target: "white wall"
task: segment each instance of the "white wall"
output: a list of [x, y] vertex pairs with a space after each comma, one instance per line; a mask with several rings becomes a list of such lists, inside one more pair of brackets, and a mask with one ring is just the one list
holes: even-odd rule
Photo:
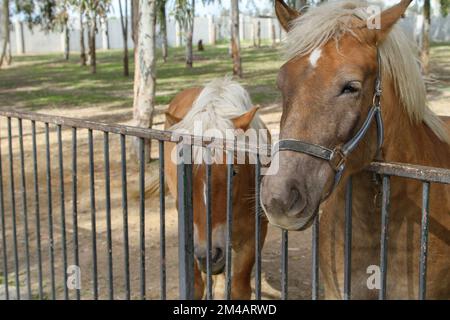
[[[62, 52], [63, 48], [62, 43], [62, 35], [58, 32], [45, 33], [37, 28], [31, 31], [27, 26], [24, 26], [25, 53], [39, 53]], [[252, 25], [258, 21], [261, 23], [261, 39], [271, 39], [271, 33], [269, 19], [275, 24], [277, 39], [281, 31], [278, 23], [275, 19], [265, 18], [256, 18], [244, 16], [242, 22], [243, 22], [241, 36], [245, 40], [252, 40], [253, 33], [253, 29]], [[439, 42], [450, 41], [450, 17], [444, 18], [434, 16], [432, 20], [431, 33], [432, 41]], [[109, 40], [111, 49], [122, 49], [122, 36], [120, 20], [116, 18], [110, 18], [108, 22]], [[202, 38], [204, 44], [209, 44], [209, 21], [207, 17], [196, 17], [194, 28], [194, 44]], [[216, 40], [229, 39], [230, 33], [230, 21], [229, 17], [214, 17], [214, 22], [216, 29]], [[176, 23], [173, 18], [169, 18], [167, 25], [169, 46], [177, 46]], [[70, 33], [70, 51], [79, 51], [79, 27], [73, 26]], [[403, 23], [409, 29], [415, 30], [417, 16], [409, 16]], [[15, 31], [13, 26], [11, 34], [12, 50], [15, 54], [17, 45]], [[102, 36], [100, 31], [96, 37], [96, 45], [98, 49], [102, 49]], [[131, 39], [131, 26], [130, 24], [128, 43], [129, 48], [133, 48], [133, 43]], [[157, 30], [157, 45], [161, 46], [162, 40]], [[87, 49], [87, 33], [85, 39]], [[99, 30], [102, 30], [99, 23]]]

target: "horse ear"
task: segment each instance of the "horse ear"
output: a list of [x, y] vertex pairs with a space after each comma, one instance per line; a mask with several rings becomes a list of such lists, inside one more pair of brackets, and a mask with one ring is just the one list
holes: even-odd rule
[[381, 25], [377, 28], [369, 29], [370, 32], [374, 34], [374, 39], [375, 43], [381, 43], [388, 35], [392, 28], [399, 19], [404, 17], [407, 9], [412, 0], [401, 0], [398, 4], [381, 12], [378, 17], [376, 16], [370, 21], [379, 21]]
[[275, 11], [278, 19], [281, 25], [286, 32], [288, 32], [291, 28], [291, 22], [296, 18], [300, 16], [299, 12], [291, 8], [282, 0], [276, 0], [275, 3]]
[[175, 116], [171, 114], [167, 111], [166, 110], [165, 115], [166, 119], [170, 127], [180, 122], [182, 119]]
[[259, 106], [254, 106], [251, 110], [236, 118], [232, 119], [235, 128], [238, 129], [246, 130], [249, 128], [250, 124], [254, 118], [255, 115], [259, 108]]

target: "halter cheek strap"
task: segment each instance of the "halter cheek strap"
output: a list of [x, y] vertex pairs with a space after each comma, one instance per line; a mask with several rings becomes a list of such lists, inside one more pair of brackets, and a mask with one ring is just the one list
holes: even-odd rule
[[351, 152], [355, 149], [365, 136], [373, 120], [375, 120], [377, 128], [377, 157], [380, 153], [384, 138], [384, 130], [381, 109], [381, 96], [382, 92], [381, 85], [381, 60], [379, 51], [377, 48], [377, 57], [378, 63], [377, 76], [375, 84], [375, 90], [372, 105], [364, 122], [356, 134], [347, 142], [343, 146], [338, 146], [333, 149], [328, 148], [320, 145], [294, 139], [287, 139], [281, 140], [275, 145], [274, 152], [283, 151], [292, 151], [309, 155], [327, 161], [335, 172], [334, 183], [333, 187], [330, 192], [334, 190], [340, 181], [345, 168], [347, 158]]

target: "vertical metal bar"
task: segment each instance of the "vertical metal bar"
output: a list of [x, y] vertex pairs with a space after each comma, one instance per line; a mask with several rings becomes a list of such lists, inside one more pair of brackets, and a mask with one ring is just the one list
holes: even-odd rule
[[351, 300], [351, 258], [352, 236], [352, 177], [349, 177], [346, 187], [345, 204], [345, 229], [344, 252], [344, 300]]
[[179, 250], [179, 286], [180, 294], [179, 299], [184, 300], [190, 300], [194, 298], [194, 264], [193, 217], [193, 204], [192, 191], [193, 179], [192, 175], [191, 146], [181, 142], [177, 147], [179, 158], [177, 173], [178, 212]]
[[22, 205], [22, 210], [23, 226], [25, 249], [26, 271], [26, 278], [28, 299], [31, 299], [32, 294], [31, 287], [30, 257], [29, 242], [28, 216], [26, 185], [25, 170], [24, 152], [23, 137], [23, 132], [22, 119], [18, 119], [18, 129], [19, 139], [20, 155], [21, 177], [21, 183]]
[[66, 232], [65, 209], [65, 199], [64, 176], [63, 158], [62, 141], [62, 130], [61, 125], [57, 125], [57, 130], [58, 144], [59, 166], [60, 202], [61, 210], [61, 239], [63, 263], [64, 294], [64, 298], [66, 301], [69, 297], [67, 283], [67, 247]]
[[256, 157], [255, 174], [255, 296], [256, 300], [261, 300], [261, 268], [262, 264], [261, 255], [261, 217], [260, 194], [260, 184], [261, 166], [259, 157], [259, 153]]
[[140, 296], [142, 300], [146, 300], [146, 274], [145, 251], [145, 149], [144, 147], [145, 141], [143, 138], [139, 138], [139, 181], [140, 203], [140, 220], [139, 227], [140, 225], [139, 233], [140, 243], [139, 241], [140, 251]]
[[95, 182], [94, 161], [93, 138], [93, 134], [92, 129], [88, 129], [88, 134], [89, 161], [90, 187], [90, 196], [91, 218], [91, 231], [92, 249], [93, 269], [92, 267], [93, 285], [93, 296], [94, 300], [98, 300], [98, 286], [97, 263], [97, 250], [96, 227], [96, 216], [95, 193]]
[[388, 232], [388, 227], [390, 204], [390, 176], [383, 176], [382, 189], [382, 199], [381, 236], [380, 270], [381, 275], [381, 284], [379, 294], [379, 299], [382, 300], [386, 299], [386, 289], [387, 267], [387, 254]]
[[36, 125], [35, 121], [31, 121], [32, 129], [32, 142], [33, 164], [33, 169], [34, 191], [35, 219], [36, 237], [36, 248], [38, 264], [38, 283], [39, 299], [43, 300], [43, 282], [42, 267], [41, 244], [41, 239], [40, 216], [40, 209], [39, 192], [38, 171], [37, 154], [36, 131]]
[[426, 285], [427, 267], [428, 245], [429, 218], [429, 206], [430, 186], [430, 182], [424, 182], [422, 186], [422, 211], [421, 234], [421, 245], [419, 275], [419, 300], [425, 300], [426, 296]]
[[122, 134], [120, 135], [121, 153], [121, 162], [122, 168], [121, 172], [122, 184], [122, 202], [123, 222], [124, 256], [125, 287], [125, 296], [126, 300], [130, 300], [131, 293], [130, 292], [130, 283], [129, 260], [129, 246], [128, 223], [128, 210], [127, 187], [127, 174], [126, 151], [126, 136]]
[[16, 292], [16, 296], [17, 300], [20, 300], [20, 290], [19, 267], [19, 261], [18, 252], [17, 235], [16, 214], [15, 201], [15, 197], [14, 174], [13, 157], [12, 140], [11, 119], [12, 118], [8, 117], [8, 135], [9, 157], [10, 180], [11, 214], [12, 218], [13, 234], [13, 240], [14, 262], [15, 276]]
[[[74, 265], [79, 267], [79, 254], [78, 231], [78, 208], [77, 203], [78, 199], [77, 192], [77, 128], [73, 127], [72, 130], [72, 201], [72, 213], [73, 235], [73, 245]], [[80, 290], [76, 288], [76, 299], [80, 301]]]
[[207, 294], [206, 298], [209, 300], [213, 300], [212, 279], [212, 256], [211, 252], [212, 248], [212, 208], [211, 197], [212, 193], [211, 186], [212, 169], [211, 164], [211, 148], [206, 148], [205, 150], [208, 161], [206, 165], [206, 220], [206, 233], [207, 253], [206, 258], [207, 276], [206, 280], [207, 288]]
[[161, 291], [160, 295], [162, 301], [166, 299], [166, 244], [165, 235], [166, 231], [165, 224], [165, 171], [164, 160], [165, 162], [164, 153], [164, 141], [159, 141], [159, 156], [160, 160], [159, 167], [160, 198], [160, 261], [160, 285]]
[[51, 289], [52, 299], [54, 300], [56, 299], [55, 276], [54, 253], [53, 221], [52, 189], [51, 184], [51, 164], [50, 149], [50, 145], [49, 124], [45, 122], [45, 128], [46, 150], [46, 174], [47, 190], [48, 214], [48, 223], [49, 245], [50, 264], [51, 282]]
[[9, 300], [9, 289], [8, 268], [8, 259], [7, 248], [6, 235], [5, 216], [4, 199], [3, 176], [3, 170], [1, 152], [1, 138], [0, 141], [0, 208], [1, 228], [2, 240], [3, 274], [5, 297], [6, 300]]
[[287, 300], [288, 298], [288, 231], [286, 230], [282, 230], [281, 253], [282, 251], [281, 260], [281, 289], [282, 287], [281, 298], [283, 300]]
[[111, 221], [111, 210], [110, 187], [110, 170], [109, 147], [109, 136], [108, 132], [104, 132], [104, 153], [105, 187], [105, 199], [106, 221], [107, 238], [107, 242], [108, 270], [108, 291], [109, 299], [113, 301], [114, 295], [113, 270], [112, 242]]
[[312, 227], [312, 300], [318, 300], [319, 296], [319, 213], [317, 212], [314, 219]]
[[233, 188], [233, 168], [234, 152], [227, 151], [227, 209], [227, 215], [226, 219], [227, 223], [226, 251], [226, 299], [229, 300], [231, 299], [232, 284], [232, 231], [233, 209], [233, 200], [232, 196]]

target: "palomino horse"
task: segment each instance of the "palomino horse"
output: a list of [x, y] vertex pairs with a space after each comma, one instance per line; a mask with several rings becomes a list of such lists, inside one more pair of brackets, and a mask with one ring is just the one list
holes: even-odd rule
[[[449, 128], [426, 106], [426, 92], [416, 57], [417, 51], [396, 23], [404, 14], [411, 0], [404, 0], [374, 17], [365, 4], [358, 2], [331, 2], [310, 10], [302, 15], [278, 0], [275, 5], [280, 24], [288, 31], [285, 48], [288, 61], [281, 67], [278, 78], [278, 85], [283, 95], [278, 175], [264, 177], [262, 185], [262, 203], [270, 223], [292, 230], [302, 230], [309, 226], [316, 214], [320, 213], [320, 274], [326, 298], [343, 298], [344, 199], [346, 180], [353, 174], [352, 297], [357, 298], [376, 298], [378, 291], [368, 289], [368, 266], [379, 264], [381, 217], [379, 205], [380, 184], [373, 180], [374, 176], [364, 170], [374, 159], [446, 168], [450, 168]], [[388, 250], [387, 297], [416, 299], [418, 295], [421, 211], [421, 182], [392, 176]], [[436, 184], [431, 187], [427, 289], [427, 297], [433, 299], [450, 299], [450, 187]], [[361, 138], [355, 149], [348, 147], [348, 142], [368, 124], [368, 131]], [[377, 141], [383, 142], [378, 114], [380, 103], [385, 139], [379, 149]], [[368, 22], [373, 23], [381, 21], [380, 28], [368, 28]], [[335, 150], [330, 158], [323, 155], [331, 150]], [[366, 121], [373, 114], [373, 121]]]
[[[197, 123], [203, 131], [204, 136], [215, 137], [220, 136], [225, 138], [227, 129], [240, 129], [244, 131], [250, 128], [258, 130], [266, 128], [256, 112], [258, 108], [252, 107], [250, 97], [243, 87], [227, 78], [214, 80], [202, 88], [193, 88], [182, 91], [172, 100], [166, 113], [165, 129], [186, 133], [194, 134], [194, 128]], [[251, 274], [255, 259], [255, 204], [253, 194], [255, 190], [255, 165], [247, 164], [237, 164], [233, 166], [234, 171], [232, 196], [233, 200], [233, 216], [232, 243], [233, 253], [231, 295], [231, 299], [249, 299], [251, 295]], [[227, 167], [225, 162], [219, 163], [220, 158], [224, 159], [223, 150], [214, 150], [213, 158], [214, 162], [211, 167], [212, 237], [212, 274], [222, 274], [225, 266], [226, 231], [227, 187]], [[195, 299], [201, 299], [205, 288], [200, 271], [206, 272], [206, 200], [205, 163], [197, 164], [193, 172], [193, 204], [195, 271]], [[171, 194], [177, 199], [177, 166], [171, 159], [171, 154], [175, 147], [175, 143], [169, 143], [165, 151], [166, 180]], [[267, 230], [267, 221], [262, 221], [261, 239], [263, 243]], [[194, 147], [193, 157], [198, 159], [198, 154], [204, 150], [200, 147]]]

